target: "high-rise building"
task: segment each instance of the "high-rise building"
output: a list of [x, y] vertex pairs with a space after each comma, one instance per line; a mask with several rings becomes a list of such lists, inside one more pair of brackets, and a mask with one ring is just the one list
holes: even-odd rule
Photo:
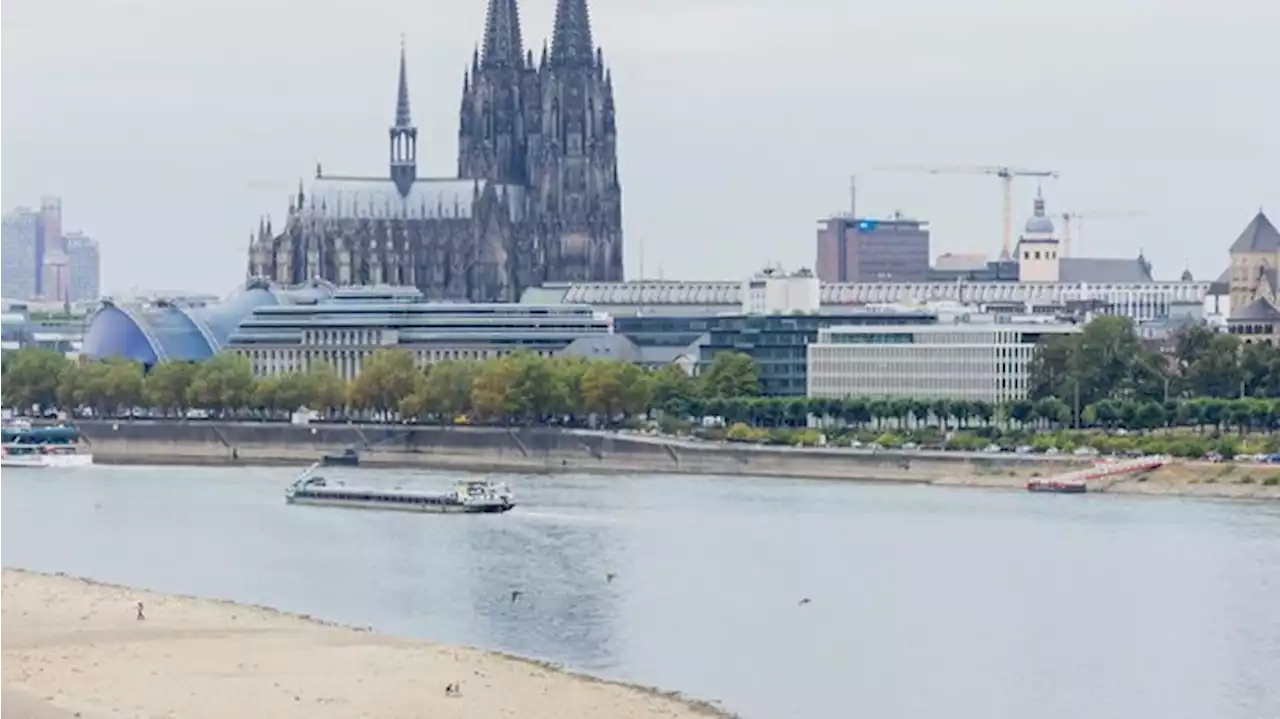
[[27, 208], [18, 208], [4, 215], [2, 232], [0, 238], [0, 292], [5, 298], [25, 300], [38, 296], [43, 256], [43, 249], [40, 214]]
[[250, 240], [248, 274], [285, 284], [296, 284], [319, 278], [343, 285], [390, 283], [416, 286], [431, 300], [516, 301], [525, 289], [550, 281], [620, 281], [623, 277], [621, 190], [617, 172], [615, 108], [611, 75], [600, 48], [593, 43], [586, 0], [557, 0], [551, 41], [538, 60], [523, 45], [517, 0], [489, 0], [483, 38], [463, 75], [456, 177], [420, 177], [416, 159], [418, 132], [411, 119], [405, 55], [401, 49], [394, 121], [389, 130], [389, 173], [381, 177], [336, 176], [317, 171], [308, 191], [300, 185], [281, 231], [274, 232], [266, 220]]
[[924, 221], [899, 217], [884, 219], [857, 217], [851, 213], [825, 218], [817, 232], [817, 275], [822, 282], [925, 282], [930, 278], [930, 237], [928, 224]]
[[67, 251], [63, 243], [63, 202], [60, 197], [45, 196], [40, 198], [40, 231], [36, 239], [36, 293], [34, 297], [43, 297], [64, 302], [67, 285], [67, 261], [64, 256]]
[[69, 302], [100, 299], [100, 255], [98, 242], [80, 232], [74, 232], [65, 236], [65, 247], [69, 269]]

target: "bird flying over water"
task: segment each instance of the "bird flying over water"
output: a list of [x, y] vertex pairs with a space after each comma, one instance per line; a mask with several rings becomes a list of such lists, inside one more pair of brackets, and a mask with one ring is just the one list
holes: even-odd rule
[[520, 590], [512, 590], [510, 597], [510, 601], [513, 605], [522, 595], [524, 593]]
[[811, 603], [811, 599], [806, 597], [807, 598], [803, 598], [798, 602], [798, 606], [803, 606], [808, 604]]

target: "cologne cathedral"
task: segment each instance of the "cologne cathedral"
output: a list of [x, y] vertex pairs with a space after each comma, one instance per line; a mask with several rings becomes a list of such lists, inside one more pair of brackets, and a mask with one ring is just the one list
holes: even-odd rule
[[383, 177], [333, 175], [318, 167], [309, 188], [299, 187], [282, 228], [263, 222], [251, 239], [248, 274], [284, 284], [298, 284], [318, 278], [339, 284], [396, 284], [417, 286], [428, 299], [483, 302], [517, 301], [525, 288], [555, 281], [619, 281], [623, 279], [621, 191], [617, 172], [615, 110], [611, 76], [600, 49], [593, 44], [586, 0], [557, 0], [551, 44], [544, 43], [539, 58], [523, 47], [517, 0], [489, 0], [483, 40], [463, 75], [456, 178], [421, 177], [417, 165], [417, 129], [412, 121], [404, 51], [402, 47], [394, 121], [389, 130], [389, 172]]

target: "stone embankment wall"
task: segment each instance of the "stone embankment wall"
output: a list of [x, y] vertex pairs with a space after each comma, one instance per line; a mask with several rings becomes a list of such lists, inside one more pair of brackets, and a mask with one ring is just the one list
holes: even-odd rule
[[149, 464], [306, 464], [349, 447], [359, 447], [362, 466], [397, 466], [484, 471], [542, 472], [686, 473], [927, 482], [977, 476], [1052, 474], [1081, 466], [1070, 459], [883, 451], [874, 453], [835, 449], [772, 447], [672, 440], [624, 434], [543, 428], [435, 427], [410, 425], [316, 424], [302, 426], [279, 423], [112, 421], [77, 422], [98, 462]]

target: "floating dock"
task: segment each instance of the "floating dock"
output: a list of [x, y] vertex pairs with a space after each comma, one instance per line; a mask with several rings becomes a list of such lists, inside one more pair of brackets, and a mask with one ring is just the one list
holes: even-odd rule
[[1118, 461], [1106, 460], [1098, 462], [1090, 469], [1074, 471], [1051, 477], [1031, 479], [1026, 485], [1027, 490], [1033, 492], [1062, 493], [1084, 493], [1088, 491], [1088, 483], [1103, 479], [1117, 478], [1129, 474], [1157, 469], [1169, 462], [1166, 456], [1151, 456]]

